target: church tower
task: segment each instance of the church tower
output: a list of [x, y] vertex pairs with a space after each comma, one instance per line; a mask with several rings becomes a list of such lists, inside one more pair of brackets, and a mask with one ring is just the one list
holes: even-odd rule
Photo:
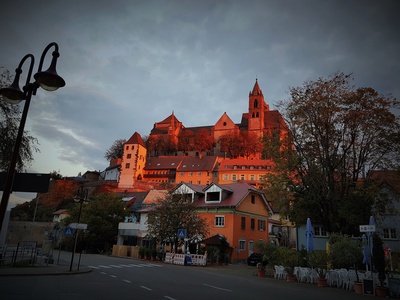
[[143, 169], [145, 165], [146, 161], [146, 157], [147, 151], [145, 144], [139, 133], [135, 132], [131, 137], [124, 145], [123, 155], [122, 159], [120, 176], [118, 184], [118, 188], [128, 189], [133, 188], [136, 180], [142, 180], [143, 176]]
[[254, 85], [253, 90], [249, 92], [249, 106], [248, 125], [248, 129], [249, 133], [253, 131], [255, 133], [262, 138], [265, 127], [265, 113], [269, 110], [269, 106], [265, 103], [263, 94], [258, 84], [257, 78]]

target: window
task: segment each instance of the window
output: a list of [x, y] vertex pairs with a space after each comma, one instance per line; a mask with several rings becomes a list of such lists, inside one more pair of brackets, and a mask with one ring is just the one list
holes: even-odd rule
[[220, 193], [218, 192], [207, 192], [206, 195], [206, 202], [220, 202]]
[[201, 185], [201, 181], [200, 180], [196, 182], [198, 183], [196, 184]]
[[255, 180], [255, 175], [253, 174], [250, 175], [250, 180], [253, 180], [251, 181]]
[[243, 174], [241, 174], [241, 180], [245, 180], [245, 175]]
[[383, 231], [383, 238], [386, 239], [396, 239], [397, 237], [396, 228], [384, 228]]
[[229, 175], [228, 174], [224, 174], [224, 180], [227, 181], [229, 180]]
[[215, 227], [224, 227], [225, 225], [225, 217], [223, 216], [215, 216]]
[[184, 172], [180, 172], [180, 176], [183, 177], [185, 175]]
[[237, 179], [237, 178], [236, 174], [233, 174], [232, 177], [232, 181], [236, 181]]
[[258, 220], [258, 230], [261, 231], [265, 231], [266, 225], [266, 221], [264, 220]]
[[251, 203], [254, 204], [255, 204], [255, 195], [251, 195]]
[[131, 150], [134, 150], [134, 145], [132, 145], [131, 148]]
[[198, 172], [197, 174], [198, 176], [202, 176], [202, 172]]
[[255, 219], [252, 218], [251, 221], [251, 230], [255, 230]]
[[245, 217], [241, 217], [241, 229], [243, 229], [244, 230], [246, 226], [246, 218]]
[[131, 158], [131, 154], [127, 154], [127, 158], [130, 159]]
[[326, 230], [321, 226], [314, 226], [314, 235], [315, 237], [319, 236], [323, 237], [328, 236]]
[[130, 168], [130, 163], [126, 163], [125, 168], [128, 169]]
[[193, 172], [191, 172], [190, 171], [189, 176], [193, 176]]
[[242, 251], [246, 250], [246, 241], [244, 240], [239, 240], [239, 251]]

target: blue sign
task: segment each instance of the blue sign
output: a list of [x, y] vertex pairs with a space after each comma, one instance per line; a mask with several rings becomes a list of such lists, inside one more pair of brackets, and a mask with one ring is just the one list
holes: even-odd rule
[[72, 237], [74, 234], [74, 229], [68, 226], [64, 228], [64, 236], [67, 237]]
[[184, 229], [179, 229], [178, 232], [177, 237], [178, 235], [178, 238], [182, 239], [186, 238], [186, 230]]

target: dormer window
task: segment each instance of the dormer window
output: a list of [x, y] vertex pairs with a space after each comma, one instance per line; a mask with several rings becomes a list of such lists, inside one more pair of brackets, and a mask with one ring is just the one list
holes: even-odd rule
[[216, 203], [214, 202], [219, 202], [221, 201], [220, 196], [220, 192], [206, 192], [206, 203], [210, 203], [211, 202]]

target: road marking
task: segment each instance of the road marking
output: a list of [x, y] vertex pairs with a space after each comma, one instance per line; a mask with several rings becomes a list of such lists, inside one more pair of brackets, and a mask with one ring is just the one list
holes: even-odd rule
[[119, 266], [124, 267], [128, 267], [128, 268], [133, 266], [131, 265], [122, 264]]
[[131, 283], [131, 281], [127, 280], [122, 280], [127, 283]]
[[100, 268], [107, 268], [107, 269], [111, 268], [111, 267], [103, 265], [99, 265]]
[[110, 275], [110, 277], [115, 278], [118, 276], [112, 275]]
[[204, 286], [216, 289], [225, 291], [230, 292], [232, 292], [232, 290], [222, 288], [206, 284], [203, 284]]
[[100, 267], [90, 266], [89, 267], [89, 268], [96, 269], [100, 269]]
[[119, 265], [109, 265], [110, 267], [121, 268], [123, 267]]
[[106, 275], [108, 273], [104, 272], [100, 272], [100, 274]]
[[151, 291], [153, 290], [149, 288], [144, 286], [140, 286], [140, 287], [149, 291]]
[[176, 300], [176, 299], [168, 296], [164, 296], [164, 298], [171, 300]]

